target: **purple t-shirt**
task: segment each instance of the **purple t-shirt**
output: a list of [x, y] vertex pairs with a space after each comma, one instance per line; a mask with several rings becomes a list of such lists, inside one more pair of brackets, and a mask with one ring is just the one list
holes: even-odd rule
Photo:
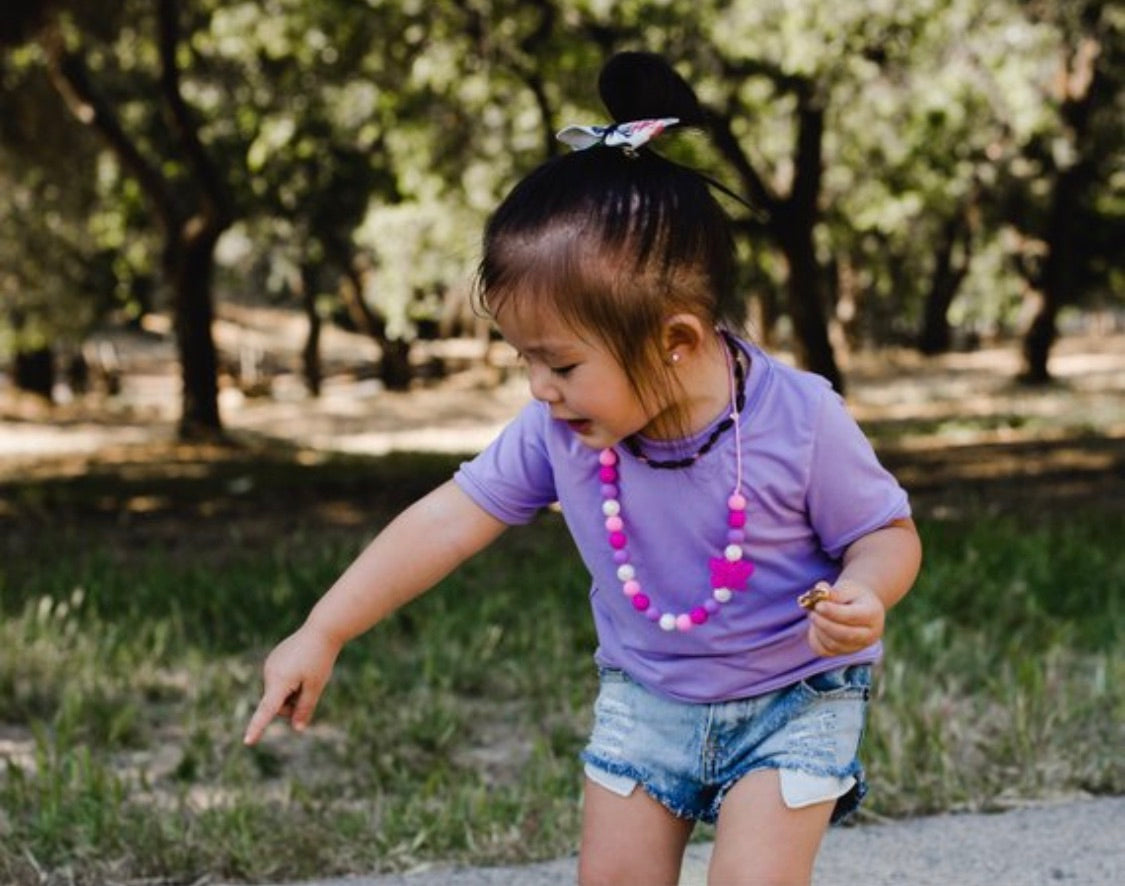
[[[751, 357], [742, 419], [743, 493], [747, 499], [744, 553], [756, 566], [746, 588], [704, 623], [687, 632], [665, 630], [636, 611], [622, 589], [604, 523], [598, 452], [582, 443], [564, 423], [551, 420], [546, 404], [531, 402], [479, 456], [461, 466], [453, 479], [476, 503], [499, 520], [514, 525], [529, 522], [540, 509], [557, 501], [592, 580], [590, 599], [599, 640], [597, 664], [617, 668], [657, 693], [691, 702], [721, 701], [763, 694], [838, 665], [876, 661], [882, 645], [832, 659], [819, 658], [806, 643], [807, 617], [795, 599], [819, 580], [835, 581], [844, 549], [861, 537], [911, 513], [905, 491], [878, 462], [871, 445], [824, 378], [783, 365], [752, 345], [742, 344]], [[703, 603], [710, 594], [710, 558], [722, 556], [727, 534], [728, 501], [735, 479], [734, 433], [728, 429], [710, 451], [688, 469], [653, 470], [618, 447], [619, 495], [631, 562], [645, 593], [664, 611], [685, 612]], [[684, 443], [644, 439], [643, 448], [651, 458], [672, 458], [701, 446], [713, 428], [707, 428]]]

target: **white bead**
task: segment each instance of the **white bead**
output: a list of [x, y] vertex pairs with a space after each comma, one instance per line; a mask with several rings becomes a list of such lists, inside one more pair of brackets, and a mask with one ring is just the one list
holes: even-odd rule
[[621, 510], [620, 503], [615, 499], [607, 499], [603, 501], [602, 508], [603, 514], [607, 517], [611, 517], [619, 515]]
[[624, 582], [632, 580], [636, 577], [635, 568], [630, 564], [626, 563], [619, 566], [616, 573], [619, 581]]
[[662, 629], [666, 631], [672, 631], [676, 629], [676, 616], [670, 613], [664, 613], [659, 620], [659, 624]]
[[728, 603], [732, 597], [732, 591], [727, 588], [717, 588], [713, 590], [713, 598], [720, 603]]
[[726, 547], [724, 551], [725, 559], [731, 562], [737, 562], [743, 558], [743, 551], [741, 546], [736, 544], [731, 544]]

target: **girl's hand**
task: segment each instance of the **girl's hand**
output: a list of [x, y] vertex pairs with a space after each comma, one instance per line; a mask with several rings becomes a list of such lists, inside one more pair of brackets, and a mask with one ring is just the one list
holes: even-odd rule
[[267, 658], [263, 668], [264, 688], [262, 698], [247, 727], [244, 737], [244, 744], [253, 745], [258, 741], [273, 718], [278, 716], [290, 719], [293, 728], [299, 731], [306, 729], [321, 694], [331, 674], [340, 646], [307, 624], [278, 645]]
[[834, 656], [857, 652], [872, 645], [882, 637], [885, 623], [886, 609], [884, 603], [871, 589], [852, 581], [842, 580], [832, 587], [828, 598], [816, 604], [809, 616], [808, 642], [813, 651], [822, 656]]

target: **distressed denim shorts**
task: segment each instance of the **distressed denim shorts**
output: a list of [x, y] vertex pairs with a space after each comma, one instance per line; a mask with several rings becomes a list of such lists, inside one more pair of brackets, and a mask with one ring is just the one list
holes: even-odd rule
[[864, 726], [871, 676], [870, 665], [853, 665], [826, 671], [779, 690], [756, 697], [716, 703], [688, 703], [657, 696], [617, 669], [602, 669], [591, 738], [582, 756], [589, 779], [621, 796], [629, 796], [638, 785], [679, 818], [715, 822], [725, 795], [745, 774], [762, 769], [778, 769], [783, 800], [791, 809], [834, 800], [833, 823], [855, 810], [867, 789], [857, 754]]

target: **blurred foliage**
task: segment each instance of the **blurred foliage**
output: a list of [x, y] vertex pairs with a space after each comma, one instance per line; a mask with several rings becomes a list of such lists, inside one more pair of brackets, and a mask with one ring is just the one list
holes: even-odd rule
[[[699, 138], [672, 139], [663, 149], [704, 169], [763, 208], [757, 217], [731, 204], [744, 239], [747, 289], [764, 338], [782, 330], [798, 296], [784, 289], [795, 255], [782, 249], [785, 226], [799, 208], [801, 176], [813, 172], [810, 272], [813, 303], [857, 345], [915, 341], [935, 324], [933, 350], [950, 346], [950, 324], [977, 335], [1019, 329], [1035, 294], [1079, 305], [1120, 306], [1124, 293], [1119, 245], [1125, 225], [1125, 169], [1121, 120], [1125, 13], [1115, 4], [1090, 0], [752, 0], [635, 0], [465, 0], [429, 4], [411, 0], [187, 0], [179, 4], [181, 93], [198, 122], [200, 141], [233, 197], [232, 225], [219, 245], [221, 298], [262, 297], [284, 302], [311, 286], [310, 311], [335, 314], [341, 279], [351, 278], [388, 339], [409, 339], [469, 285], [482, 219], [518, 177], [557, 149], [552, 133], [569, 121], [603, 119], [593, 80], [600, 62], [615, 49], [644, 48], [666, 53], [697, 87], [710, 110], [732, 126], [733, 151], [718, 152]], [[154, 86], [161, 76], [152, 3], [9, 3], [0, 22], [0, 346], [4, 354], [43, 343], [76, 341], [97, 325], [167, 308], [167, 287], [160, 287], [160, 222], [135, 173], [71, 115], [51, 84], [49, 38], [81, 51], [90, 76], [134, 145], [154, 162], [176, 196], [188, 200], [197, 183], [172, 145], [173, 133]], [[1062, 243], [1052, 223], [1062, 205], [1083, 237]], [[1051, 253], [1066, 252], [1061, 295], [1049, 272]], [[810, 109], [824, 125], [819, 133], [805, 129]]]

